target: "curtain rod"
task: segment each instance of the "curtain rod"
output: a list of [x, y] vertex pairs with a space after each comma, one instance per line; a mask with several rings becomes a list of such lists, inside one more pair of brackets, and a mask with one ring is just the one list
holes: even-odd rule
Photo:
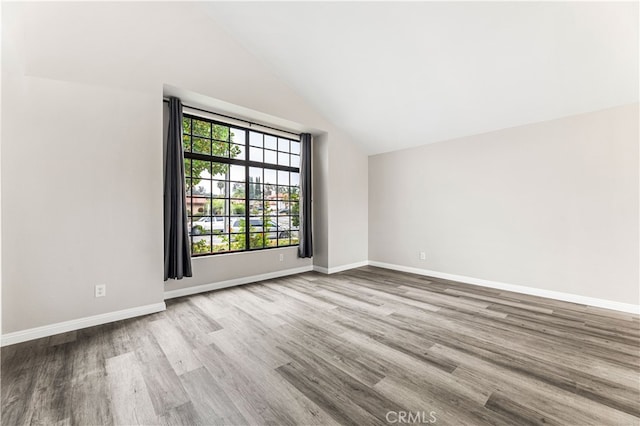
[[[238, 121], [249, 124], [249, 126], [254, 125], [273, 130], [280, 132], [286, 133], [300, 137], [300, 133], [296, 133], [280, 129], [262, 124], [253, 122], [222, 114], [206, 110], [185, 104], [182, 104], [183, 107], [185, 107], [207, 113], [233, 120]], [[170, 99], [166, 98], [162, 98], [164, 103], [168, 103]]]

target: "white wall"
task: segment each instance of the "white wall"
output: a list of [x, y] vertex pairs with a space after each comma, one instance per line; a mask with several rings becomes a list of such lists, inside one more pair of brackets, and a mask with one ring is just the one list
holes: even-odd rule
[[328, 207], [329, 194], [328, 189], [330, 180], [329, 169], [329, 141], [326, 134], [321, 134], [314, 137], [312, 148], [312, 155], [314, 159], [314, 163], [312, 169], [312, 194], [313, 210], [312, 214], [313, 228], [314, 265], [321, 268], [328, 268], [329, 262], [329, 243], [328, 239], [329, 231], [329, 225], [328, 220], [329, 216]]
[[[640, 301], [639, 288], [639, 189], [638, 160], [639, 154], [638, 103], [591, 113], [473, 136], [369, 157], [369, 259], [374, 261], [638, 305]], [[419, 251], [426, 251], [426, 261], [419, 261]]]
[[[367, 259], [366, 155], [265, 67], [218, 28], [196, 3], [4, 3], [2, 21], [2, 142], [2, 232], [3, 329], [6, 333], [107, 312], [162, 302], [164, 291], [162, 257], [162, 93], [164, 84], [187, 90], [322, 131], [324, 175], [356, 178], [348, 186], [335, 177], [321, 183], [326, 198], [318, 200], [325, 215], [316, 214], [316, 229], [327, 233], [318, 239], [331, 244], [319, 245], [318, 258], [329, 267]], [[195, 278], [168, 285], [168, 289], [269, 272], [307, 262], [288, 255], [284, 265], [272, 265], [273, 252], [213, 257], [194, 261]], [[107, 283], [107, 298], [93, 298], [93, 286]], [[341, 167], [357, 165], [354, 171], [343, 173]], [[352, 247], [348, 254], [340, 248]]]
[[[328, 193], [330, 198], [328, 215], [330, 219], [329, 256], [329, 270], [336, 269], [343, 265], [350, 265], [367, 260], [368, 252], [368, 213], [368, 195], [366, 189], [368, 185], [368, 157], [360, 155], [359, 147], [352, 145], [342, 145], [338, 147], [330, 146], [329, 153], [329, 178]], [[342, 238], [335, 238], [336, 234]]]

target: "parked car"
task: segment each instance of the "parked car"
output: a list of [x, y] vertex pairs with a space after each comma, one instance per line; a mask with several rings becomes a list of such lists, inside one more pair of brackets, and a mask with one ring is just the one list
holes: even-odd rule
[[[250, 232], [266, 232], [269, 239], [284, 238], [289, 237], [290, 229], [287, 225], [270, 220], [268, 220], [264, 224], [262, 218], [250, 218]], [[245, 222], [245, 218], [236, 218], [238, 219], [232, 220], [231, 231], [236, 233], [242, 231]]]
[[193, 222], [191, 229], [193, 234], [196, 235], [212, 233], [214, 234], [223, 233], [225, 229], [225, 218], [220, 216], [214, 216], [212, 217], [206, 216], [198, 219], [197, 221]]

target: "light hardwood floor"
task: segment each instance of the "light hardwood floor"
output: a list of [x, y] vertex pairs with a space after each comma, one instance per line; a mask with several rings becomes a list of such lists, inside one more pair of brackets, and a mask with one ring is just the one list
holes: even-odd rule
[[403, 411], [440, 425], [515, 425], [538, 424], [581, 425], [640, 425], [640, 324], [638, 316], [375, 268], [366, 267], [328, 276], [308, 273], [168, 301], [165, 312], [2, 348], [2, 425], [207, 424], [352, 424], [357, 425], [394, 424]]

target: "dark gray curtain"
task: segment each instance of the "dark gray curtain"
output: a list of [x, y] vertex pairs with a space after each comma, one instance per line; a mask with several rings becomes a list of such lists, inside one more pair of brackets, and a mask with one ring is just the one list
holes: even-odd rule
[[169, 100], [169, 121], [166, 151], [164, 191], [164, 280], [173, 279], [179, 279], [192, 276], [190, 244], [187, 226], [187, 217], [185, 193], [185, 177], [182, 138], [182, 105], [180, 99], [171, 96]]
[[301, 147], [300, 182], [301, 189], [300, 210], [300, 237], [298, 253], [300, 258], [309, 258], [313, 256], [312, 233], [312, 189], [311, 185], [312, 179], [311, 169], [312, 161], [312, 146], [311, 148], [312, 138], [310, 134], [301, 134]]

